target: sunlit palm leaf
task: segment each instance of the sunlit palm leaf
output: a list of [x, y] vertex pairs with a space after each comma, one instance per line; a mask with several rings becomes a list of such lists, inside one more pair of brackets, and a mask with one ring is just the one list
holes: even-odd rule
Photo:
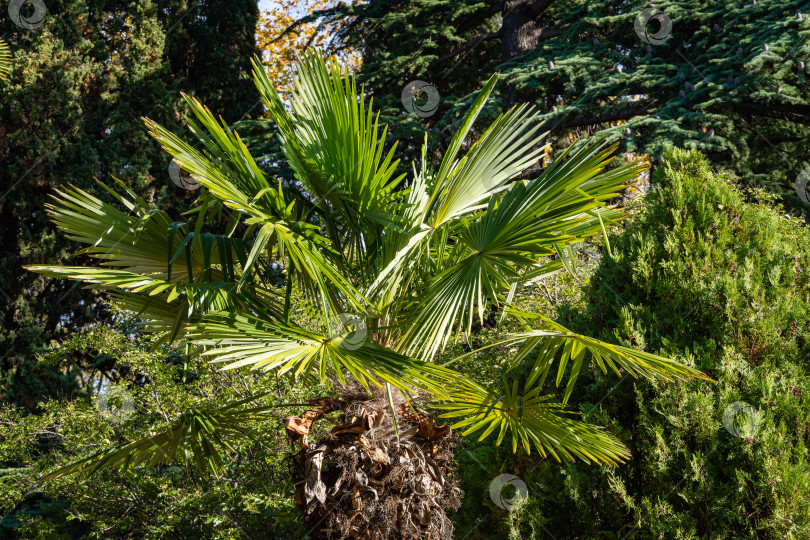
[[89, 246], [78, 252], [102, 261], [102, 267], [116, 266], [118, 270], [145, 275], [147, 279], [162, 280], [176, 284], [209, 281], [233, 281], [239, 271], [238, 267], [245, 262], [247, 246], [239, 239], [205, 233], [195, 234], [186, 224], [173, 222], [165, 212], [152, 209], [133, 193], [127, 190], [128, 197], [121, 196], [104, 184], [98, 183], [103, 189], [114, 196], [129, 212], [124, 212], [83, 190], [69, 186], [58, 191], [53, 204], [47, 205], [48, 212], [55, 224], [72, 239]]
[[211, 112], [194, 98], [183, 96], [199, 123], [187, 119], [191, 131], [204, 146], [205, 151], [198, 150], [171, 131], [148, 119], [143, 119], [149, 132], [179, 164], [184, 170], [228, 207], [241, 213], [262, 220], [287, 219], [290, 215], [289, 204], [284, 199], [278, 184], [271, 185], [237, 134], [231, 130], [224, 121], [217, 121]]
[[148, 435], [130, 443], [99, 452], [48, 474], [41, 479], [47, 480], [81, 472], [94, 473], [103, 469], [136, 467], [143, 464], [151, 468], [162, 462], [168, 464], [178, 459], [187, 466], [220, 475], [224, 470], [223, 454], [236, 451], [228, 440], [234, 436], [245, 437], [253, 435], [251, 425], [268, 418], [269, 413], [274, 407], [239, 408], [255, 398], [254, 397], [219, 408], [209, 409], [201, 408], [191, 409], [183, 413], [163, 429], [152, 432]]
[[[91, 288], [117, 292], [119, 298], [127, 305], [138, 305], [160, 315], [156, 328], [180, 330], [179, 320], [190, 314], [181, 312], [205, 312], [232, 309], [239, 305], [262, 305], [265, 313], [280, 313], [278, 300], [264, 293], [252, 294], [244, 291], [236, 298], [236, 288], [249, 248], [240, 239], [191, 230], [183, 223], [171, 222], [166, 212], [153, 210], [141, 199], [126, 189], [128, 197], [119, 195], [103, 184], [99, 184], [130, 212], [124, 212], [85, 191], [69, 186], [57, 193], [54, 204], [48, 205], [48, 211], [55, 223], [73, 239], [89, 246], [78, 252], [102, 261], [100, 267], [54, 267], [35, 265], [26, 268], [48, 276], [83, 281]], [[147, 312], [136, 311], [140, 316]]]
[[413, 310], [410, 326], [403, 339], [407, 353], [433, 357], [449, 340], [460, 326], [469, 333], [475, 313], [483, 321], [486, 305], [498, 305], [502, 297], [514, 284], [534, 275], [525, 271], [534, 268], [540, 259], [556, 254], [561, 254], [561, 262], [571, 271], [570, 255], [566, 251], [569, 246], [603, 230], [604, 224], [615, 222], [624, 215], [621, 211], [607, 208], [604, 201], [616, 196], [617, 191], [638, 172], [634, 167], [625, 166], [604, 174], [599, 174], [611, 159], [611, 149], [607, 149], [601, 140], [562, 154], [539, 178], [527, 183], [515, 183], [500, 197], [491, 198], [487, 208], [476, 220], [458, 229], [454, 250], [457, 257], [447, 259], [452, 265], [433, 276], [427, 290]]
[[0, 38], [0, 79], [5, 78], [9, 73], [11, 69], [11, 51], [7, 43]]
[[561, 456], [571, 462], [577, 457], [587, 462], [604, 463], [615, 463], [629, 459], [629, 451], [621, 442], [602, 428], [570, 418], [573, 413], [564, 411], [564, 405], [550, 401], [553, 396], [540, 394], [540, 386], [534, 387], [528, 383], [524, 385], [523, 392], [519, 394], [517, 380], [510, 385], [506, 380], [497, 392], [488, 391], [475, 384], [461, 384], [451, 394], [453, 400], [436, 402], [435, 407], [449, 411], [440, 415], [441, 418], [464, 418], [451, 426], [455, 429], [466, 428], [461, 434], [468, 435], [484, 429], [478, 440], [483, 440], [498, 430], [496, 444], [500, 445], [508, 431], [511, 435], [511, 445], [514, 453], [520, 446], [529, 454], [533, 446], [543, 456], [550, 454], [559, 461]]
[[252, 268], [260, 256], [269, 250], [274, 250], [279, 258], [285, 258], [296, 269], [299, 278], [309, 278], [323, 301], [331, 310], [332, 314], [338, 313], [340, 308], [333, 291], [341, 293], [353, 309], [365, 312], [368, 308], [368, 303], [341, 270], [337, 254], [331, 251], [327, 239], [317, 234], [317, 227], [307, 222], [294, 220], [294, 202], [287, 204], [280, 186], [272, 189], [237, 134], [230, 131], [225, 124], [216, 121], [210, 111], [189, 97], [187, 101], [200, 122], [200, 126], [190, 121], [193, 132], [206, 147], [207, 153], [200, 152], [168, 130], [151, 121], [145, 120], [150, 132], [179, 163], [190, 174], [228, 207], [252, 218], [246, 220], [246, 225], [259, 227], [255, 241], [245, 263], [240, 285], [245, 283]]
[[345, 385], [347, 372], [366, 387], [371, 384], [381, 387], [380, 381], [387, 382], [407, 393], [417, 389], [443, 395], [445, 385], [457, 379], [458, 373], [443, 367], [409, 358], [379, 346], [361, 335], [343, 334], [325, 335], [299, 328], [261, 320], [250, 316], [233, 314], [207, 317], [192, 326], [187, 337], [196, 344], [207, 348], [203, 355], [219, 363], [227, 363], [223, 369], [233, 369], [245, 366], [305, 378], [313, 373], [323, 382], [329, 377]]
[[592, 358], [603, 372], [607, 373], [608, 368], [618, 375], [624, 370], [634, 377], [659, 378], [667, 381], [693, 379], [712, 380], [696, 369], [654, 354], [608, 343], [573, 332], [541, 314], [526, 312], [507, 305], [506, 311], [519, 319], [536, 322], [541, 328], [511, 335], [501, 340], [483, 347], [479, 351], [493, 347], [521, 344], [521, 348], [511, 361], [510, 369], [522, 364], [533, 352], [537, 354], [526, 384], [538, 383], [541, 388], [555, 361], [557, 365], [555, 384], [559, 386], [565, 377], [566, 370], [570, 365], [570, 371], [564, 394], [563, 403], [567, 403], [586, 357], [586, 353], [590, 353]]
[[497, 75], [493, 75], [480, 92], [476, 101], [462, 122], [461, 127], [452, 140], [436, 175], [435, 185], [431, 195], [427, 211], [427, 224], [435, 228], [474, 209], [494, 192], [502, 188], [506, 182], [537, 162], [542, 157], [545, 147], [532, 148], [539, 138], [535, 136], [540, 126], [532, 109], [525, 106], [518, 106], [499, 116], [474, 144], [463, 158], [457, 160], [458, 153], [480, 111], [487, 100], [497, 80]]
[[[352, 232], [348, 239], [351, 248], [360, 251], [380, 234], [382, 228], [398, 227], [396, 204], [401, 196], [396, 190], [405, 175], [393, 178], [399, 160], [394, 159], [396, 143], [384, 152], [387, 127], [381, 128], [369, 102], [367, 110], [363, 93], [358, 94], [354, 77], [346, 72], [332, 59], [328, 64], [315, 54], [305, 54], [299, 62], [294, 91], [290, 95], [290, 110], [285, 106], [260, 63], [254, 61], [254, 77], [263, 99], [279, 128], [283, 150], [297, 177], [311, 193], [343, 217], [342, 226]], [[341, 249], [342, 240], [331, 233], [335, 249]], [[326, 221], [332, 221], [325, 212]]]

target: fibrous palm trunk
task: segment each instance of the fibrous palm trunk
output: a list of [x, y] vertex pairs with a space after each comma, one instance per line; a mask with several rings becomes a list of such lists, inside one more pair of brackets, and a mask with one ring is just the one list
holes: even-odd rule
[[[432, 418], [423, 411], [412, 408], [400, 398], [395, 407], [399, 431], [397, 436], [388, 401], [384, 396], [371, 397], [361, 391], [348, 394], [344, 401], [323, 398], [310, 401], [316, 407], [305, 412], [303, 416], [288, 419], [287, 430], [291, 438], [299, 441], [301, 449], [293, 458], [297, 502], [304, 516], [308, 537], [315, 539], [356, 538], [379, 540], [391, 538], [452, 539], [453, 527], [444, 510], [459, 508], [462, 494], [450, 472], [454, 444], [448, 426], [437, 426]], [[310, 444], [307, 436], [313, 424], [330, 412], [342, 410], [342, 419], [316, 443]]]

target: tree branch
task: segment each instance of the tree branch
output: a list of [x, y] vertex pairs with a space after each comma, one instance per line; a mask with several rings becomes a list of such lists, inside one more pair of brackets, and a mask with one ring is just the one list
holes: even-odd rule
[[458, 55], [474, 48], [482, 42], [501, 37], [502, 33], [502, 29], [495, 32], [488, 33], [470, 40], [461, 45], [458, 49], [431, 62], [430, 68], [434, 68], [436, 66], [453, 58]]
[[355, 15], [355, 13], [341, 11], [341, 5], [330, 8], [316, 11], [312, 13], [294, 21], [279, 34], [276, 38], [269, 41], [269, 43], [275, 43], [279, 41], [289, 34], [295, 32], [299, 26], [317, 21], [320, 17], [327, 17], [328, 23], [333, 23], [344, 18]]
[[648, 114], [649, 103], [636, 103], [613, 108], [606, 111], [596, 113], [577, 115], [572, 115], [559, 124], [565, 128], [581, 127], [627, 119], [637, 116]]
[[804, 104], [781, 103], [772, 101], [768, 102], [756, 101], [754, 102], [739, 102], [731, 104], [731, 109], [737, 112], [754, 116], [761, 116], [779, 119], [806, 125], [810, 125], [810, 105]]
[[528, 9], [531, 16], [535, 18], [543, 14], [556, 0], [537, 0], [531, 4]]
[[536, 34], [536, 38], [538, 42], [553, 38], [558, 36], [564, 33], [569, 27], [561, 28], [552, 28], [542, 27], [544, 28], [539, 28]]
[[[434, 68], [439, 65], [463, 53], [475, 48], [482, 42], [502, 37], [503, 35], [503, 27], [497, 31], [485, 34], [472, 39], [464, 43], [457, 49], [435, 60], [430, 64], [430, 68]], [[539, 28], [536, 34], [537, 42], [542, 41], [556, 37], [564, 33], [567, 28]]]

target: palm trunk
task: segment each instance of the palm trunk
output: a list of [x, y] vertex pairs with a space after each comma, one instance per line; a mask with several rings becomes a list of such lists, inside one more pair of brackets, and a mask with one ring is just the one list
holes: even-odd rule
[[[448, 426], [437, 426], [431, 417], [422, 411], [415, 411], [399, 397], [396, 412], [400, 431], [399, 438], [390, 417], [391, 411], [384, 394], [371, 398], [362, 389], [344, 402], [313, 400], [319, 407], [306, 412], [303, 417], [288, 420], [288, 434], [301, 442], [302, 449], [294, 456], [294, 473], [296, 484], [296, 501], [303, 514], [308, 537], [315, 539], [349, 538], [376, 539], [399, 538], [452, 539], [453, 527], [444, 510], [459, 508], [462, 493], [453, 479], [449, 479], [454, 444]], [[314, 444], [307, 443], [307, 435], [314, 422], [334, 408], [337, 402], [342, 412], [342, 421]]]

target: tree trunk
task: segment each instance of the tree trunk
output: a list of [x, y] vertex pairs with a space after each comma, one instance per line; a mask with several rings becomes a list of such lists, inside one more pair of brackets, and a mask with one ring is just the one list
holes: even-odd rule
[[[361, 389], [355, 389], [345, 401], [323, 399], [310, 401], [318, 407], [305, 412], [302, 417], [288, 418], [287, 427], [291, 439], [300, 441], [301, 450], [293, 456], [297, 503], [303, 514], [308, 537], [315, 539], [350, 538], [381, 540], [392, 538], [443, 540], [452, 538], [453, 527], [444, 510], [459, 508], [462, 494], [454, 479], [449, 477], [454, 444], [448, 426], [438, 426], [424, 411], [414, 410], [399, 396], [395, 405], [399, 434], [398, 439], [385, 393], [371, 398]], [[306, 437], [315, 422], [335, 409], [343, 412], [341, 421], [316, 443], [309, 444]]]
[[[552, 4], [554, 0], [518, 0], [509, 5], [503, 15], [502, 32], [502, 40], [503, 62], [530, 52], [537, 47], [541, 40], [559, 34], [559, 30], [551, 28], [543, 28], [541, 16]], [[517, 179], [521, 180], [532, 179], [538, 176], [543, 168], [542, 160], [524, 171]], [[519, 96], [510, 83], [509, 88], [509, 99], [512, 103], [535, 100], [532, 96]], [[537, 149], [545, 143], [545, 139], [537, 141], [533, 149]]]
[[507, 7], [503, 17], [502, 30], [503, 36], [502, 40], [503, 54], [503, 60], [507, 61], [515, 57], [528, 53], [536, 47], [545, 34], [553, 30], [543, 28], [540, 17], [547, 8], [552, 4], [554, 0], [517, 0]]

